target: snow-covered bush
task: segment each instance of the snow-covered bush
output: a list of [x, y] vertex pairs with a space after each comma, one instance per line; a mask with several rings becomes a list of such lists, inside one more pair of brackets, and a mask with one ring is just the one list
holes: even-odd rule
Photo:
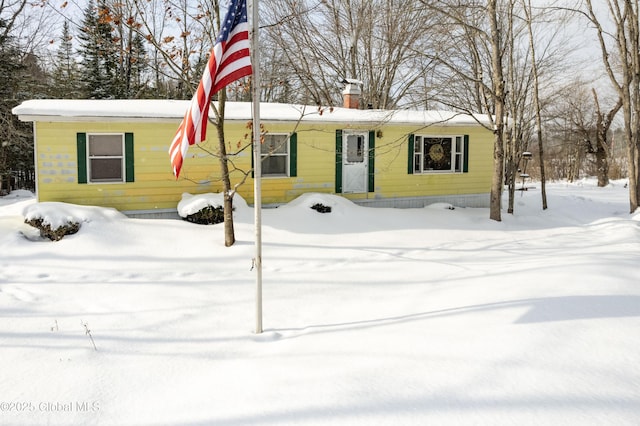
[[182, 198], [178, 205], [178, 213], [184, 220], [199, 224], [216, 224], [224, 222], [224, 206], [223, 194], [220, 193], [216, 194], [212, 193], [195, 195], [183, 193]]
[[52, 241], [59, 241], [66, 235], [76, 234], [80, 228], [80, 223], [76, 222], [67, 222], [64, 224], [57, 226], [53, 226], [42, 218], [36, 217], [37, 218], [25, 219], [25, 223], [39, 229], [41, 237], [50, 239]]
[[332, 211], [332, 207], [331, 206], [327, 206], [321, 203], [316, 203], [311, 206], [311, 209], [315, 210], [320, 213], [329, 213]]
[[216, 224], [224, 222], [224, 211], [223, 207], [207, 206], [196, 212], [183, 217], [184, 220], [194, 223], [201, 224]]
[[64, 236], [74, 234], [78, 232], [82, 224], [86, 224], [95, 221], [101, 222], [124, 219], [126, 216], [114, 209], [91, 206], [83, 206], [60, 202], [40, 202], [29, 205], [23, 209], [23, 215], [26, 223], [40, 230], [41, 237], [54, 241], [60, 241]]

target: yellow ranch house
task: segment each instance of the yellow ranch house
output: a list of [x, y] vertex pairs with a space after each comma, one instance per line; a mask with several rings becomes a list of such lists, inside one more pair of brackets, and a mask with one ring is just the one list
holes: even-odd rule
[[[378, 110], [343, 107], [325, 108], [287, 104], [262, 103], [260, 108], [264, 137], [262, 141], [262, 204], [275, 206], [289, 202], [304, 193], [314, 192], [338, 194], [359, 204], [381, 207], [421, 207], [438, 201], [465, 207], [488, 207], [493, 165], [493, 135], [486, 117], [438, 111]], [[26, 100], [12, 111], [20, 120], [34, 123], [36, 190], [38, 201], [54, 201], [115, 208], [133, 217], [173, 217], [183, 193], [195, 194], [221, 191], [217, 131], [210, 123], [205, 142], [189, 147], [178, 181], [173, 175], [167, 150], [190, 101], [163, 100]], [[232, 186], [242, 182], [236, 190], [249, 204], [253, 204], [253, 186], [251, 136], [251, 103], [227, 102], [225, 112], [225, 143], [230, 162]]]

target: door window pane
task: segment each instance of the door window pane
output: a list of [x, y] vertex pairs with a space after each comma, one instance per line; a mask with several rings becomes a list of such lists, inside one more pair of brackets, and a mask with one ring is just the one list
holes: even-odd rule
[[347, 154], [346, 158], [348, 163], [362, 163], [364, 160], [364, 137], [361, 135], [347, 135]]

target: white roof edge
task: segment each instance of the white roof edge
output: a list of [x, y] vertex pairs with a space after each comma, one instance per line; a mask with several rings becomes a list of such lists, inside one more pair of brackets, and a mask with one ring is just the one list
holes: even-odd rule
[[[94, 121], [98, 119], [106, 121], [178, 121], [182, 119], [191, 102], [186, 100], [86, 100], [42, 99], [25, 101], [11, 110], [22, 121]], [[441, 124], [447, 126], [473, 126], [481, 123], [488, 126], [489, 121], [485, 115], [473, 115], [444, 111], [392, 110], [361, 110], [338, 107], [321, 107], [289, 104], [269, 103], [261, 103], [261, 119], [265, 121], [299, 121], [308, 122], [368, 124], [372, 123], [419, 124]], [[225, 120], [251, 120], [251, 102], [233, 102], [227, 101], [225, 108]]]

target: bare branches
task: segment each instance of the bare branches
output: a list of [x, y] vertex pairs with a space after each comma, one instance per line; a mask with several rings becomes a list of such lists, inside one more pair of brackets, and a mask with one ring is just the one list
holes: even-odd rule
[[[363, 104], [375, 108], [395, 108], [415, 90], [412, 85], [424, 75], [424, 63], [421, 59], [425, 40], [429, 37], [430, 20], [427, 9], [419, 3], [395, 0], [385, 1], [344, 0], [312, 1], [285, 0], [276, 2], [267, 2], [266, 13], [268, 21], [281, 23], [267, 26], [266, 43], [277, 55], [279, 62], [287, 64], [276, 68], [289, 70], [285, 76], [280, 75], [279, 80], [286, 80], [288, 92], [287, 102], [332, 105], [341, 104], [341, 87], [338, 82], [346, 77], [364, 81], [362, 99]], [[279, 64], [275, 61], [267, 64], [272, 67]], [[263, 69], [268, 76], [270, 69]]]
[[627, 148], [630, 198], [630, 213], [636, 212], [640, 202], [640, 76], [640, 29], [638, 3], [631, 0], [607, 0], [608, 18], [614, 26], [615, 31], [612, 35], [616, 56], [619, 63], [614, 65], [611, 50], [606, 41], [601, 18], [597, 15], [591, 0], [587, 0], [587, 13], [596, 30], [601, 50], [603, 64], [611, 82], [617, 91], [622, 101], [622, 108], [625, 126], [625, 137]]
[[28, 0], [3, 0], [0, 4], [0, 17], [2, 24], [0, 27], [0, 44], [4, 43], [14, 29], [18, 21], [22, 17], [22, 13], [28, 3]]

